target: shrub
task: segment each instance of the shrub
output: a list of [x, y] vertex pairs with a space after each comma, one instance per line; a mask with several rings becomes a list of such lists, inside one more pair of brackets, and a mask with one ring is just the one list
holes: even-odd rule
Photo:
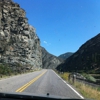
[[83, 74], [83, 75], [87, 80], [92, 82], [96, 82], [96, 79], [92, 76], [88, 74]]
[[11, 74], [12, 71], [10, 67], [6, 64], [0, 64], [0, 74], [3, 75]]

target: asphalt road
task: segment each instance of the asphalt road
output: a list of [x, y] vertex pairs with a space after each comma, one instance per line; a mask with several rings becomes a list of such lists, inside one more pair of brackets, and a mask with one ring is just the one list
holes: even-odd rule
[[58, 76], [54, 71], [50, 69], [46, 70], [45, 69], [43, 70], [34, 72], [26, 74], [14, 76], [9, 78], [0, 80], [0, 92], [10, 92], [11, 94], [11, 92], [15, 93], [13, 92], [19, 93], [23, 93], [30, 94], [28, 93], [32, 94], [33, 92], [33, 94], [42, 95], [40, 94], [46, 95], [48, 93], [51, 95], [64, 97], [71, 98], [79, 98], [83, 99], [83, 97], [74, 89], [67, 83]]

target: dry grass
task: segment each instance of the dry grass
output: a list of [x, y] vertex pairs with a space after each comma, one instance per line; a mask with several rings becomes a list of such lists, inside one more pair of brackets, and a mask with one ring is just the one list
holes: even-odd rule
[[74, 84], [74, 85], [78, 91], [80, 91], [81, 94], [86, 98], [97, 100], [100, 100], [100, 91], [97, 90], [97, 88], [94, 88], [90, 86], [77, 82]]
[[[100, 100], [100, 91], [96, 88], [94, 88], [85, 84], [79, 82], [75, 82], [75, 84], [74, 84], [70, 81], [71, 84], [74, 85], [74, 86], [77, 90], [78, 91], [86, 98], [90, 99], [99, 100]], [[58, 73], [64, 80], [68, 81], [68, 77], [70, 73], [66, 72], [64, 73]]]
[[37, 69], [33, 70], [32, 70], [22, 73], [18, 73], [14, 74], [16, 73], [12, 73], [9, 75], [2, 75], [2, 77], [0, 77], [0, 80], [12, 77], [13, 76], [21, 75], [24, 74], [31, 73], [36, 71], [40, 71], [40, 68], [39, 70]]
[[68, 81], [68, 77], [70, 73], [66, 72], [65, 73], [61, 73], [59, 74], [61, 77], [62, 78], [67, 81]]

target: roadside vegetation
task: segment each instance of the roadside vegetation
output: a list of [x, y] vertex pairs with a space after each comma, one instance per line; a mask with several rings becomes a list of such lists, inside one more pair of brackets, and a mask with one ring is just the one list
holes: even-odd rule
[[96, 82], [96, 80], [93, 76], [89, 74], [83, 73], [82, 75], [87, 79], [92, 82]]
[[0, 78], [1, 78], [5, 76], [10, 76], [12, 74], [12, 70], [10, 68], [7, 64], [3, 65], [5, 64], [0, 64]]
[[0, 64], [0, 79], [5, 78], [6, 78], [17, 75], [24, 74], [32, 72], [39, 70], [40, 69], [33, 69], [35, 70], [27, 69], [26, 69], [21, 65], [19, 63], [16, 70], [14, 70], [7, 64]]
[[[100, 100], [100, 86], [99, 88], [95, 88], [91, 86], [84, 84], [80, 82], [77, 82], [77, 81], [74, 83], [72, 83], [71, 79], [69, 82], [68, 77], [70, 73], [68, 72], [61, 73], [61, 72], [56, 71], [61, 77], [62, 78], [75, 87], [77, 91], [79, 91], [83, 96], [84, 97], [89, 99]], [[87, 76], [90, 80], [96, 81], [95, 80], [94, 78], [90, 76], [91, 77]], [[90, 79], [90, 78], [91, 78], [92, 79]]]

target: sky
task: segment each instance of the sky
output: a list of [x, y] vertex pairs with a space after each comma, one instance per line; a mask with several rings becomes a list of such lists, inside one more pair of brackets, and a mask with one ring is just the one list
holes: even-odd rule
[[19, 6], [24, 9], [26, 12], [26, 16], [28, 19], [28, 23], [34, 27], [35, 27], [36, 31], [36, 33], [40, 39], [41, 43], [41, 46], [45, 48], [48, 52], [54, 55], [58, 56], [61, 54], [68, 52], [76, 52], [82, 44], [83, 44], [88, 40], [97, 35], [100, 31], [100, 0], [12, 0], [15, 2], [21, 5]]

